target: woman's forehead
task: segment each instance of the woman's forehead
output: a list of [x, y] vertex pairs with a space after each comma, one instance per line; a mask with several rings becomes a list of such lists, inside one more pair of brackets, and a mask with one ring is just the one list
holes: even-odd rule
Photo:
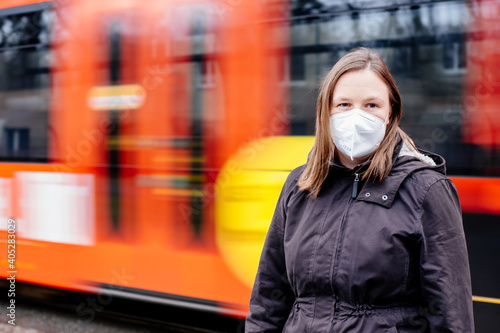
[[346, 99], [361, 96], [366, 99], [369, 96], [376, 98], [388, 98], [389, 94], [389, 90], [387, 84], [381, 79], [379, 75], [371, 70], [357, 70], [348, 72], [342, 75], [337, 82], [334, 89], [333, 95], [333, 99], [342, 98]]

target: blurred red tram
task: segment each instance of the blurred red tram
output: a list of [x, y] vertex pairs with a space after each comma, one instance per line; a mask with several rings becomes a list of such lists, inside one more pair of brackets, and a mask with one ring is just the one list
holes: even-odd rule
[[[105, 1], [61, 0], [46, 2], [31, 0], [3, 0], [0, 9], [0, 176], [2, 253], [7, 253], [7, 219], [16, 218], [16, 280], [64, 289], [108, 294], [244, 317], [261, 248], [280, 188], [290, 170], [304, 162], [313, 140], [316, 88], [322, 77], [344, 52], [359, 45], [375, 48], [388, 63], [402, 93], [404, 104], [402, 127], [414, 137], [418, 146], [441, 153], [448, 161], [449, 174], [460, 192], [471, 263], [477, 332], [492, 332], [500, 323], [500, 264], [496, 256], [500, 253], [500, 118], [497, 108], [500, 103], [500, 23], [500, 1], [384, 1], [372, 0], [350, 1], [324, 0], [299, 1], [195, 0]], [[0, 276], [7, 276], [9, 265], [6, 254], [0, 260]]]

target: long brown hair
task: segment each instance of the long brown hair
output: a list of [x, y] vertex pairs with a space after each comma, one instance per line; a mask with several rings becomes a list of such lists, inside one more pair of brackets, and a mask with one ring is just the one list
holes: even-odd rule
[[329, 121], [334, 89], [340, 77], [346, 73], [352, 71], [368, 69], [379, 75], [382, 80], [387, 84], [391, 108], [385, 135], [381, 143], [371, 155], [371, 162], [368, 168], [360, 174], [362, 179], [369, 179], [373, 181], [383, 181], [392, 168], [392, 157], [397, 141], [397, 132], [405, 140], [413, 145], [413, 142], [406, 133], [399, 128], [402, 110], [401, 97], [393, 78], [381, 57], [368, 48], [358, 48], [349, 52], [336, 63], [327, 75], [321, 87], [317, 103], [316, 132], [314, 145], [309, 157], [307, 165], [300, 177], [298, 183], [299, 189], [308, 191], [312, 197], [317, 197], [327, 176], [330, 164], [334, 160], [335, 152], [335, 146], [330, 134]]

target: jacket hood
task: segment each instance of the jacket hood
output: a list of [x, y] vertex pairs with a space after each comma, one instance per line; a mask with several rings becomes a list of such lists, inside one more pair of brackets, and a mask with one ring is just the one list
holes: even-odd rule
[[399, 150], [397, 154], [397, 158], [393, 158], [393, 165], [403, 164], [416, 159], [428, 165], [433, 169], [438, 172], [446, 176], [446, 171], [445, 162], [444, 158], [437, 154], [420, 149], [416, 150], [410, 143], [399, 138], [397, 146]]
[[398, 134], [398, 141], [393, 156], [393, 164], [390, 174], [381, 182], [377, 182], [367, 181], [358, 195], [358, 200], [373, 202], [388, 208], [391, 207], [399, 188], [406, 178], [418, 171], [428, 170], [432, 172], [436, 172], [442, 176], [446, 175], [446, 170], [444, 158], [436, 154], [422, 150], [415, 150], [409, 142], [403, 142], [403, 140]]

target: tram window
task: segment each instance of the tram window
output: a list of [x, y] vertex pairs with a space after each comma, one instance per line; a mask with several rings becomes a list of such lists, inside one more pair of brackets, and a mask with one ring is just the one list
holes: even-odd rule
[[464, 69], [466, 61], [465, 60], [465, 46], [464, 48], [465, 43], [461, 42], [452, 42], [448, 43], [443, 43], [443, 67], [445, 71], [449, 71], [458, 70]]
[[[54, 13], [49, 9], [35, 6], [22, 6], [16, 14], [15, 8], [0, 11], [0, 159], [11, 161], [47, 161], [48, 133], [49, 70], [49, 30]], [[29, 11], [30, 7], [34, 10]]]
[[414, 61], [413, 56], [417, 53], [418, 55], [418, 49], [413, 48], [409, 47], [399, 47], [394, 50], [394, 56], [393, 71], [400, 73], [406, 73], [410, 74], [412, 70]]
[[450, 43], [445, 43], [447, 44], [443, 44], [443, 68], [446, 69], [453, 69], [455, 66], [454, 48], [454, 44]]
[[294, 81], [304, 81], [305, 79], [305, 55], [301, 54], [292, 53], [291, 58], [291, 67], [290, 65], [291, 73], [291, 80]]
[[213, 60], [207, 60], [203, 61], [201, 66], [202, 70], [201, 74], [197, 79], [198, 86], [204, 88], [214, 88], [216, 84], [216, 62]]

